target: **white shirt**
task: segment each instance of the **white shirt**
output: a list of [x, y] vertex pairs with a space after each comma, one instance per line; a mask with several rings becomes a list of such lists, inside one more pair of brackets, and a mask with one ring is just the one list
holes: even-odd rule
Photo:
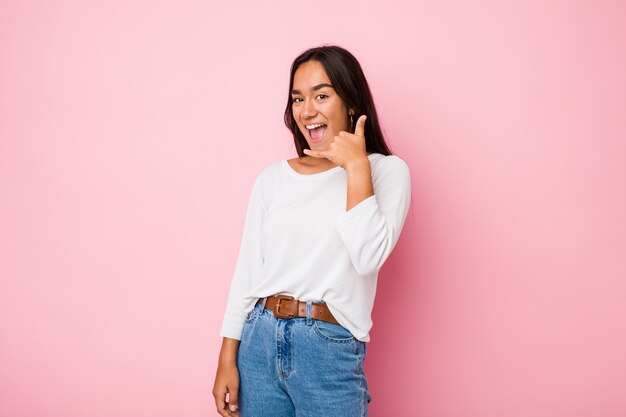
[[297, 173], [285, 159], [270, 165], [257, 176], [251, 190], [239, 253], [231, 285], [220, 335], [240, 340], [246, 316], [260, 298], [280, 294], [289, 295], [300, 300], [324, 301], [337, 321], [361, 341], [370, 342], [369, 332], [372, 326], [371, 316], [379, 271], [398, 241], [408, 210], [411, 198], [411, 180], [408, 165], [399, 156], [374, 153], [367, 156], [370, 162], [374, 194], [363, 200], [346, 212], [347, 190], [347, 172], [339, 165], [320, 173], [308, 175]]

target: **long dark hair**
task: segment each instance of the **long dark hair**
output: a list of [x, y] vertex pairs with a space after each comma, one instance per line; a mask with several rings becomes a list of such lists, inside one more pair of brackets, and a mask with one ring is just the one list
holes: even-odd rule
[[303, 149], [310, 149], [308, 143], [299, 129], [293, 116], [291, 92], [293, 88], [294, 75], [300, 64], [313, 60], [321, 63], [336, 92], [349, 108], [355, 110], [354, 125], [361, 115], [367, 115], [365, 125], [366, 151], [380, 153], [384, 155], [392, 155], [384, 139], [380, 126], [372, 95], [362, 69], [356, 58], [347, 50], [338, 46], [327, 45], [308, 49], [297, 57], [293, 62], [291, 68], [288, 100], [284, 115], [284, 122], [288, 129], [292, 132], [296, 149], [299, 156], [304, 156]]

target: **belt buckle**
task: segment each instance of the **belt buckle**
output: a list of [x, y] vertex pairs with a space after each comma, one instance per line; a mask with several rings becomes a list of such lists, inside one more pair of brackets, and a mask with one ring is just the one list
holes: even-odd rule
[[274, 313], [275, 317], [282, 318], [286, 319], [291, 318], [297, 313], [297, 303], [296, 306], [294, 314], [284, 313], [280, 311], [281, 304], [283, 300], [287, 300], [289, 301], [294, 300], [294, 297], [290, 296], [277, 296], [278, 299], [275, 306]]

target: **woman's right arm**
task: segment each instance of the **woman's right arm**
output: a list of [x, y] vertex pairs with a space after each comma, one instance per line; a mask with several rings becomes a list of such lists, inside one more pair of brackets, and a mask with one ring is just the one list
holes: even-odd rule
[[262, 243], [262, 231], [265, 214], [265, 207], [261, 195], [261, 176], [258, 176], [254, 183], [250, 194], [247, 211], [242, 234], [239, 252], [234, 273], [232, 277], [220, 334], [222, 337], [240, 340], [242, 336], [243, 330], [247, 315], [254, 306], [257, 300], [247, 297], [251, 289], [259, 279], [264, 262]]
[[265, 209], [260, 193], [260, 174], [256, 179], [251, 190], [248, 205], [240, 247], [234, 274], [232, 279], [225, 313], [220, 333], [223, 338], [213, 392], [218, 412], [224, 417], [240, 415], [237, 410], [238, 402], [239, 376], [237, 365], [237, 355], [248, 308], [247, 304], [251, 302], [254, 309], [254, 302], [250, 300], [245, 300], [244, 296], [253, 284], [264, 262], [261, 245], [261, 233]]
[[[237, 367], [237, 356], [240, 340], [224, 337], [220, 352], [213, 392], [218, 413], [224, 417], [239, 416], [238, 407], [239, 374]], [[225, 395], [228, 394], [228, 402]]]

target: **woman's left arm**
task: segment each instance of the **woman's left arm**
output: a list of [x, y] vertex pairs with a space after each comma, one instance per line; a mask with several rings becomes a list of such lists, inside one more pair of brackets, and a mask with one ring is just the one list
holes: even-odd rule
[[347, 197], [346, 210], [335, 219], [336, 228], [349, 254], [352, 263], [358, 274], [365, 276], [379, 271], [398, 241], [408, 210], [411, 198], [411, 180], [408, 165], [400, 158], [394, 155], [387, 156], [376, 166], [376, 176], [373, 183], [370, 162], [366, 155], [366, 143], [364, 133], [366, 116], [362, 115], [358, 119], [354, 134], [343, 131], [334, 137], [328, 149], [324, 151], [314, 151], [305, 149], [304, 153], [313, 157], [326, 158], [343, 167], [347, 172]]
[[348, 170], [347, 209], [335, 219], [336, 228], [348, 252], [353, 265], [358, 273], [363, 276], [378, 272], [392, 251], [398, 240], [406, 218], [411, 198], [411, 180], [408, 165], [401, 159], [393, 154], [385, 157], [377, 168], [377, 175], [372, 184], [369, 166], [365, 167], [355, 163], [353, 171]]
[[347, 192], [346, 211], [348, 211], [360, 202], [374, 194], [371, 173], [371, 166], [369, 160], [366, 156], [350, 163], [346, 166], [347, 176]]

